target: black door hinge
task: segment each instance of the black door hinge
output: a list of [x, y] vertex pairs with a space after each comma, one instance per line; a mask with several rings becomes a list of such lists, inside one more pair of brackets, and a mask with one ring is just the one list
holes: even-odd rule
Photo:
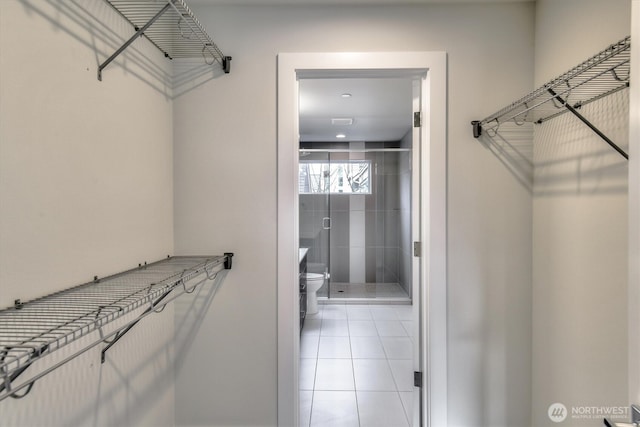
[[414, 112], [414, 125], [412, 125], [416, 128], [421, 127], [421, 112]]
[[414, 386], [417, 387], [422, 387], [423, 377], [422, 372], [416, 371], [414, 371]]

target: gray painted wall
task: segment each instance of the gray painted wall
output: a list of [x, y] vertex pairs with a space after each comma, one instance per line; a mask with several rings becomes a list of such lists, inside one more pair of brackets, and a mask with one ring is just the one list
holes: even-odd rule
[[[143, 40], [104, 70], [102, 83], [97, 80], [97, 61], [105, 59], [119, 47], [118, 42], [129, 35], [132, 30], [106, 2], [91, 0], [60, 2], [33, 0], [0, 0], [0, 307], [12, 306], [15, 298], [26, 301], [102, 277], [135, 267], [145, 261], [155, 261], [173, 253], [173, 138], [171, 88], [171, 65], [155, 47]], [[165, 311], [143, 321], [109, 351], [105, 365], [100, 363], [100, 345], [38, 381], [24, 399], [6, 399], [0, 403], [0, 424], [8, 426], [106, 425], [167, 426], [174, 425], [173, 338], [174, 325], [173, 306], [169, 305]], [[77, 350], [89, 343], [81, 339], [68, 347]], [[30, 368], [31, 372], [49, 366], [47, 360]], [[57, 353], [69, 354], [67, 348]]]
[[[158, 259], [173, 251], [172, 224], [175, 210], [175, 246], [182, 253], [237, 252], [233, 271], [183, 353], [176, 375], [176, 425], [272, 425], [276, 424], [275, 143], [275, 56], [281, 51], [406, 50], [445, 50], [449, 59], [449, 212], [449, 417], [451, 426], [524, 426], [543, 422], [550, 396], [582, 403], [618, 403], [618, 384], [624, 383], [624, 361], [609, 369], [616, 361], [593, 346], [607, 340], [625, 345], [619, 336], [624, 325], [617, 315], [598, 324], [596, 334], [547, 336], [550, 326], [561, 332], [576, 325], [586, 330], [604, 300], [620, 311], [620, 257], [602, 258], [585, 230], [603, 230], [602, 215], [618, 215], [626, 203], [620, 194], [596, 194], [579, 201], [572, 197], [538, 199], [532, 206], [532, 197], [494, 157], [470, 136], [469, 121], [489, 114], [532, 88], [536, 33], [536, 82], [543, 83], [628, 32], [629, 0], [579, 0], [581, 13], [576, 15], [576, 1], [539, 0], [534, 30], [534, 4], [470, 4], [384, 7], [194, 7], [202, 23], [233, 58], [233, 73], [222, 78], [204, 68], [200, 78], [179, 80], [178, 97], [171, 103], [166, 62], [153, 47], [138, 43], [143, 58], [109, 66], [102, 84], [95, 81], [96, 51], [104, 58], [115, 48], [98, 30], [104, 22], [115, 25], [116, 39], [129, 30], [105, 3], [92, 1], [62, 2], [0, 1], [0, 154], [0, 297], [6, 307], [16, 298], [34, 297], [129, 267], [132, 261]], [[172, 425], [175, 388], [166, 370], [172, 359], [173, 314], [171, 305], [148, 326], [143, 325], [114, 353], [115, 363], [98, 367], [93, 353], [47, 379], [63, 391], [60, 399], [45, 381], [38, 384], [28, 399], [0, 404], [2, 419], [11, 424], [89, 424]], [[605, 265], [607, 288], [574, 280], [589, 275], [588, 269], [575, 276], [531, 253], [531, 247], [568, 252], [584, 244], [585, 265]], [[621, 215], [617, 227], [604, 233], [604, 245], [619, 255], [624, 223]], [[602, 398], [600, 378], [584, 368], [590, 362], [616, 390]], [[545, 273], [555, 282], [552, 288], [539, 279]], [[154, 358], [153, 348], [164, 348], [162, 360]], [[582, 297], [580, 311], [575, 309], [574, 295]], [[537, 234], [546, 223], [554, 233]], [[77, 385], [77, 370], [83, 369], [82, 386]], [[236, 173], [242, 167], [250, 168], [254, 175]], [[83, 26], [88, 11], [92, 27]]]
[[[276, 55], [281, 52], [340, 51], [446, 51], [448, 55], [448, 138], [449, 330], [449, 414], [451, 426], [526, 425], [530, 409], [531, 299], [531, 196], [471, 134], [470, 121], [484, 116], [512, 101], [513, 96], [532, 89], [534, 3], [489, 3], [378, 7], [346, 6], [271, 7], [193, 6], [201, 22], [233, 58], [233, 73], [222, 78], [203, 78], [174, 100], [175, 146], [175, 245], [180, 253], [235, 251], [234, 269], [216, 297], [176, 379], [176, 417], [178, 425], [272, 425], [276, 423], [276, 319], [278, 311], [276, 304]], [[238, 174], [240, 167], [252, 174]]]
[[[551, 403], [562, 403], [571, 411], [588, 406], [609, 408], [628, 407], [627, 328], [628, 250], [628, 162], [574, 117], [567, 114], [535, 128], [534, 141], [535, 175], [533, 213], [533, 384], [532, 426], [558, 425], [549, 419], [547, 411]], [[538, 0], [536, 19], [536, 82], [541, 85], [629, 34], [631, 2], [627, 0], [602, 1], [596, 0]], [[625, 150], [628, 146], [628, 91], [623, 91], [583, 108], [582, 113]], [[582, 416], [569, 415], [562, 425], [579, 426], [602, 426], [602, 416]], [[587, 28], [597, 28], [597, 31], [583, 31]]]

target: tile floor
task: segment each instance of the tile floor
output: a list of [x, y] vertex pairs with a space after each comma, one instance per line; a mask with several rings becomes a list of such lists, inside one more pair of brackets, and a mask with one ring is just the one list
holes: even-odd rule
[[408, 305], [382, 305], [320, 304], [318, 314], [307, 316], [301, 336], [300, 357], [300, 426], [314, 426], [367, 427], [371, 426], [392, 427], [409, 426], [412, 417], [413, 381], [412, 307]]

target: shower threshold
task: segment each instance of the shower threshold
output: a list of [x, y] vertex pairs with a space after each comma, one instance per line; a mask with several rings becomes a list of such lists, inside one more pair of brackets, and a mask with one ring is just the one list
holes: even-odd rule
[[318, 302], [326, 304], [331, 302], [350, 303], [365, 303], [369, 304], [374, 303], [378, 303], [411, 304], [411, 300], [406, 291], [397, 283], [349, 283], [331, 282], [331, 298], [327, 298], [327, 289], [323, 286], [318, 292]]

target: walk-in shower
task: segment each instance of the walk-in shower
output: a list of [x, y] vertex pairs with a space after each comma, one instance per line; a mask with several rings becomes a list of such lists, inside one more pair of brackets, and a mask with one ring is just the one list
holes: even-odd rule
[[324, 274], [327, 280], [317, 294], [319, 299], [371, 299], [397, 301], [411, 300], [411, 144], [409, 135], [405, 140], [394, 142], [365, 142], [331, 143], [309, 142], [300, 144], [299, 171], [299, 206], [300, 246], [308, 248], [307, 266], [308, 272]]

